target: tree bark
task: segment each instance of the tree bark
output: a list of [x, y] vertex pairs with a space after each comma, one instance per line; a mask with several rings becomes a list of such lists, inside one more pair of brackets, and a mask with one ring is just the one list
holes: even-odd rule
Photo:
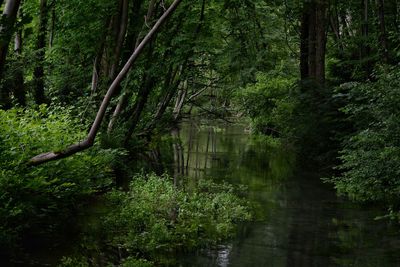
[[159, 101], [158, 107], [156, 112], [152, 120], [146, 129], [146, 132], [149, 132], [153, 130], [157, 122], [161, 119], [170, 103], [176, 93], [181, 82], [178, 73], [180, 69], [182, 72], [182, 66], [177, 68], [173, 72], [171, 67], [169, 73], [168, 71], [167, 77], [164, 82], [163, 92], [164, 91], [166, 91], [166, 93], [163, 97], [161, 101]]
[[[160, 102], [157, 110], [152, 120], [145, 130], [148, 133], [152, 131], [155, 127], [157, 123], [162, 117], [174, 96], [175, 96], [181, 82], [182, 77], [184, 76], [184, 72], [187, 67], [190, 56], [193, 54], [193, 46], [186, 55], [184, 60], [182, 64], [174, 69], [171, 65], [164, 81], [163, 91], [167, 92], [166, 93], [163, 98]], [[206, 2], [207, 1], [203, 0], [201, 7], [200, 17], [192, 38], [193, 44], [194, 44], [198, 37], [205, 17], [205, 12]], [[182, 94], [178, 97], [181, 97], [178, 104], [181, 106], [175, 107], [174, 112], [175, 110], [174, 117], [176, 121], [184, 104], [187, 91], [187, 87], [184, 91], [184, 94]], [[134, 132], [130, 133], [129, 139], [133, 133]], [[187, 86], [187, 81], [185, 85]]]
[[36, 104], [40, 105], [41, 104], [46, 103], [46, 99], [44, 91], [44, 65], [45, 57], [46, 39], [47, 29], [48, 15], [48, 11], [47, 0], [40, 0], [40, 11], [39, 28], [36, 46], [37, 51], [36, 66], [34, 69], [34, 79], [35, 93], [34, 95]]
[[316, 64], [317, 56], [316, 52], [317, 38], [316, 24], [317, 20], [316, 11], [316, 5], [317, 4], [313, 3], [310, 8], [309, 16], [308, 33], [308, 69], [309, 77], [312, 78], [316, 78]]
[[3, 12], [3, 17], [5, 18], [5, 22], [0, 27], [0, 79], [2, 79], [5, 63], [6, 58], [10, 41], [14, 30], [14, 26], [21, 0], [8, 0], [5, 5]]
[[[13, 91], [13, 93], [19, 105], [24, 106], [26, 105], [26, 100], [24, 86], [24, 78], [23, 71], [22, 67], [17, 69], [15, 72]], [[15, 36], [14, 46], [14, 50], [15, 54], [19, 57], [21, 56], [22, 46], [22, 31], [18, 31]]]
[[176, 100], [173, 112], [173, 117], [175, 121], [177, 121], [181, 113], [185, 100], [187, 93], [188, 82], [186, 81], [185, 80]]
[[113, 61], [110, 70], [110, 75], [109, 75], [111, 79], [114, 79], [118, 68], [119, 67], [120, 57], [122, 48], [125, 38], [127, 29], [128, 19], [129, 1], [127, 0], [121, 0], [120, 8], [118, 16], [119, 15], [120, 16], [117, 27], [116, 34], [117, 39], [116, 37], [115, 47], [113, 55]]
[[55, 6], [55, 2], [53, 2], [51, 16], [51, 24], [49, 40], [49, 47], [52, 48], [54, 40], [54, 36], [56, 28], [56, 15]]
[[142, 18], [140, 15], [140, 11], [143, 3], [144, 3], [144, 0], [135, 0], [131, 1], [133, 2], [131, 6], [131, 11], [129, 15], [128, 26], [125, 42], [124, 49], [123, 49], [121, 58], [125, 61], [135, 49], [136, 47], [136, 41], [141, 28], [141, 24]]
[[[0, 26], [0, 81], [3, 80], [4, 72], [9, 45], [11, 39], [14, 32], [14, 26], [21, 0], [8, 0], [5, 4], [3, 11], [3, 18], [2, 23]], [[8, 86], [3, 84], [0, 89], [0, 108], [6, 109], [11, 108], [10, 90]]]
[[306, 2], [303, 7], [301, 22], [300, 37], [300, 71], [301, 79], [303, 80], [308, 78], [309, 76], [309, 67], [308, 69], [309, 53], [308, 49], [309, 43], [309, 25], [310, 3]]
[[325, 82], [325, 70], [326, 36], [326, 9], [327, 7], [325, 1], [318, 1], [316, 5], [315, 18], [315, 30], [316, 40], [315, 51], [316, 49], [315, 56], [315, 79], [319, 85], [323, 85]]
[[367, 39], [369, 34], [368, 15], [368, 0], [361, 0], [361, 33], [362, 41], [360, 47], [360, 58], [362, 59], [366, 56], [368, 55], [368, 47], [366, 44]]
[[[108, 125], [108, 129], [107, 131], [109, 135], [111, 133], [113, 128], [116, 121], [123, 109], [125, 104], [128, 102], [127, 100], [129, 96], [125, 91], [119, 100], [116, 107], [115, 108]], [[154, 11], [155, 5], [155, 0], [152, 0], [149, 4], [148, 10], [146, 15], [145, 20], [139, 33], [137, 36], [134, 47], [135, 50], [140, 43], [140, 39], [143, 32], [147, 26], [148, 21], [152, 19]], [[138, 2], [139, 6], [142, 4]]]
[[300, 43], [300, 72], [302, 80], [309, 79], [313, 80], [319, 85], [323, 85], [325, 81], [325, 63], [326, 41], [326, 27], [327, 15], [326, 13], [327, 5], [325, 0], [315, 0], [311, 2], [304, 2], [301, 20]]
[[130, 126], [127, 133], [124, 141], [124, 145], [127, 146], [132, 135], [138, 123], [142, 112], [147, 102], [148, 98], [149, 95], [153, 87], [155, 81], [154, 77], [149, 76], [151, 77], [148, 77], [146, 83], [138, 93], [137, 99], [134, 106], [134, 110], [131, 117], [130, 122], [129, 121]]
[[81, 142], [72, 145], [61, 151], [56, 151], [39, 154], [29, 160], [29, 165], [39, 165], [51, 161], [65, 158], [93, 146], [97, 134], [99, 130], [108, 106], [112, 97], [122, 81], [147, 44], [151, 41], [153, 37], [164, 23], [176, 9], [182, 0], [175, 0], [160, 18], [142, 41], [126, 63], [109, 88], [98, 111], [98, 112], [86, 139]]
[[381, 45], [381, 51], [384, 64], [389, 62], [388, 46], [386, 30], [385, 18], [384, 5], [384, 0], [377, 0], [378, 4], [379, 25], [380, 29], [380, 35], [379, 37]]

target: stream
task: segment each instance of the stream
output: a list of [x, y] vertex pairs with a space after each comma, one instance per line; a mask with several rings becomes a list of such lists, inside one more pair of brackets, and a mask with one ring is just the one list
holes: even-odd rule
[[[189, 253], [180, 253], [168, 256], [175, 266], [186, 267], [264, 266], [279, 267], [315, 266], [319, 267], [334, 266], [382, 267], [389, 266], [400, 266], [400, 230], [396, 223], [385, 220], [374, 220], [384, 212], [378, 209], [359, 205], [337, 196], [331, 185], [322, 182], [318, 173], [296, 171], [294, 164], [296, 159], [290, 148], [277, 145], [270, 145], [250, 135], [243, 125], [214, 123], [210, 125], [192, 121], [183, 123], [180, 128], [172, 132], [174, 140], [171, 154], [171, 146], [167, 145], [165, 153], [158, 153], [159, 161], [173, 173], [178, 187], [181, 180], [189, 184], [199, 178], [210, 179], [218, 183], [223, 182], [247, 186], [245, 196], [254, 208], [256, 220], [238, 225], [235, 237], [212, 248], [205, 248]], [[56, 266], [62, 255], [70, 255], [74, 250], [81, 251], [80, 238], [68, 238], [59, 241], [64, 245], [51, 249], [45, 249], [38, 245], [37, 251], [30, 252], [30, 264], [21, 263], [14, 266]], [[95, 233], [99, 216], [104, 212], [101, 203], [93, 203], [88, 216], [83, 216], [84, 232]], [[96, 241], [91, 245], [96, 247]]]
[[183, 124], [180, 131], [176, 134], [181, 138], [180, 148], [175, 147], [175, 174], [187, 175], [191, 180], [202, 177], [219, 182], [224, 181], [238, 185], [246, 185], [248, 189], [247, 198], [256, 204], [257, 221], [239, 225], [237, 236], [213, 249], [205, 249], [179, 257], [177, 266], [328, 266], [400, 266], [400, 230], [395, 224], [384, 220], [373, 219], [383, 213], [379, 209], [360, 206], [337, 196], [331, 185], [322, 183], [318, 174], [294, 171], [294, 155], [289, 149], [268, 146], [265, 142], [254, 140], [245, 130], [244, 126], [238, 125], [220, 124], [208, 126], [191, 122]]

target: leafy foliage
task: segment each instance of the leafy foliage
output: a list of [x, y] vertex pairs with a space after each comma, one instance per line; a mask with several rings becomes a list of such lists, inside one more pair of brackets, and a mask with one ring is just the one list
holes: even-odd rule
[[237, 222], [250, 219], [250, 213], [244, 202], [235, 196], [233, 187], [225, 184], [218, 185], [206, 180], [200, 180], [195, 189], [191, 190], [178, 189], [173, 185], [170, 177], [165, 175], [161, 177], [154, 175], [134, 177], [128, 192], [114, 191], [108, 194], [108, 198], [111, 204], [111, 213], [106, 215], [104, 219], [105, 232], [111, 246], [124, 250], [128, 255], [141, 256], [152, 259], [157, 253], [180, 249], [192, 249], [197, 247], [216, 243], [231, 236]]
[[400, 118], [400, 69], [397, 67], [389, 72], [379, 75], [377, 82], [355, 83], [350, 87], [349, 96], [349, 103], [343, 110], [354, 126], [354, 133], [344, 139], [340, 158], [342, 162], [339, 168], [344, 174], [330, 179], [341, 194], [345, 194], [356, 200], [367, 202], [371, 201], [385, 203], [398, 209], [400, 202], [399, 194], [400, 190], [399, 174], [400, 166], [400, 130], [399, 126]]
[[283, 76], [278, 74], [276, 77], [270, 77], [274, 74], [260, 74], [258, 76], [257, 83], [249, 85], [240, 92], [237, 97], [237, 101], [240, 102], [247, 116], [251, 118], [253, 128], [255, 132], [274, 135], [275, 136], [288, 133], [289, 129], [287, 129], [287, 120], [292, 114], [296, 105], [295, 98], [291, 97], [293, 88], [293, 78]]
[[60, 149], [71, 142], [77, 141], [83, 137], [84, 131], [79, 126], [79, 121], [75, 118], [71, 118], [68, 110], [51, 109], [41, 105], [40, 109], [34, 110], [27, 110], [13, 109], [6, 111], [0, 110], [0, 216], [2, 220], [0, 235], [1, 247], [10, 246], [21, 238], [21, 233], [34, 229], [40, 232], [51, 232], [55, 225], [68, 217], [70, 210], [80, 203], [82, 199], [105, 187], [110, 186], [112, 174], [109, 164], [118, 153], [116, 150], [105, 150], [97, 146], [88, 153], [84, 153], [65, 159], [38, 167], [31, 167], [27, 165], [28, 159], [39, 152], [56, 147]]

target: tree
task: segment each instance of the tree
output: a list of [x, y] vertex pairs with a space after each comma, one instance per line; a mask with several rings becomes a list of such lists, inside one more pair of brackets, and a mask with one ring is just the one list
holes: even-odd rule
[[302, 79], [313, 79], [318, 85], [323, 85], [325, 81], [325, 63], [326, 41], [326, 31], [327, 9], [327, 2], [324, 0], [313, 0], [311, 1], [304, 1], [303, 3], [301, 23], [300, 50], [300, 71]]
[[86, 139], [81, 142], [72, 145], [61, 151], [47, 152], [34, 157], [28, 162], [32, 165], [38, 165], [50, 161], [67, 157], [90, 147], [94, 144], [95, 138], [99, 130], [109, 104], [115, 92], [126, 75], [145, 47], [152, 39], [166, 20], [172, 15], [182, 0], [175, 0], [165, 12], [141, 42], [135, 50], [120, 72], [114, 80], [108, 90], [97, 113], [96, 117], [93, 123]]
[[[4, 69], [10, 41], [14, 32], [14, 26], [21, 0], [7, 0], [4, 8], [0, 26], [0, 82], [3, 78]], [[2, 88], [0, 94], [0, 104], [9, 105], [9, 88]]]
[[38, 36], [37, 35], [36, 50], [37, 56], [36, 61], [36, 65], [34, 69], [35, 97], [35, 101], [38, 105], [46, 103], [46, 99], [44, 89], [44, 68], [46, 41], [47, 32], [48, 12], [48, 7], [47, 0], [40, 0], [40, 8]]

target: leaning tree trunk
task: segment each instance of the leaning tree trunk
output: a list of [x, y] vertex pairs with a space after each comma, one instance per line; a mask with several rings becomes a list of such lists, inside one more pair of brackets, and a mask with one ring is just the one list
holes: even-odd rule
[[85, 140], [72, 145], [63, 150], [43, 153], [34, 157], [29, 160], [29, 165], [39, 165], [43, 163], [68, 157], [79, 152], [89, 148], [94, 145], [95, 138], [99, 130], [109, 104], [115, 92], [116, 91], [134, 63], [142, 52], [145, 47], [159, 30], [164, 23], [173, 13], [181, 2], [183, 0], [175, 0], [160, 18], [157, 22], [145, 37], [133, 53], [120, 72], [114, 80], [108, 90], [104, 98], [89, 132]]
[[[165, 94], [158, 106], [158, 108], [152, 120], [145, 130], [145, 133], [148, 134], [154, 129], [157, 123], [162, 117], [174, 96], [175, 96], [179, 86], [182, 81], [182, 77], [184, 77], [184, 72], [188, 64], [189, 59], [192, 55], [194, 51], [194, 45], [190, 51], [186, 54], [182, 64], [175, 68], [175, 71], [172, 65], [170, 66], [165, 78], [163, 87], [162, 91], [165, 91]], [[205, 12], [206, 2], [207, 1], [203, 0], [200, 15], [199, 21], [192, 37], [192, 43], [194, 44], [198, 37], [205, 17]], [[127, 145], [129, 140], [131, 137], [136, 126], [139, 121], [135, 121], [131, 126], [126, 136], [125, 145]], [[186, 93], [180, 96], [184, 96], [183, 97], [180, 102], [181, 105], [178, 112], [175, 114], [179, 114], [185, 100]], [[164, 53], [164, 58], [168, 57], [168, 53]], [[182, 20], [180, 20], [178, 25], [179, 25]], [[164, 62], [167, 60], [161, 60]], [[179, 26], [176, 28], [179, 29]]]
[[36, 66], [34, 70], [34, 81], [35, 93], [34, 95], [36, 104], [42, 104], [46, 102], [44, 91], [44, 65], [45, 57], [46, 39], [47, 27], [48, 15], [48, 11], [47, 0], [40, 0], [40, 11], [39, 28], [36, 46], [37, 52], [37, 58]]
[[[123, 93], [118, 102], [110, 119], [108, 126], [108, 134], [111, 134], [112, 131], [115, 123], [117, 119], [127, 103], [130, 95], [126, 92], [123, 92]], [[153, 19], [152, 18], [154, 14], [155, 4], [155, 0], [151, 0], [149, 4], [147, 14], [145, 17], [145, 21], [144, 21], [141, 29], [137, 36], [136, 40], [134, 44], [134, 49], [136, 49], [140, 42], [144, 31], [148, 26], [149, 21]], [[141, 3], [139, 3], [139, 6], [141, 6]], [[137, 104], [135, 104], [136, 108]]]
[[145, 84], [142, 88], [138, 93], [137, 99], [135, 103], [133, 112], [131, 117], [129, 121], [129, 128], [125, 137], [124, 144], [126, 146], [128, 145], [129, 141], [133, 134], [135, 129], [139, 122], [142, 113], [148, 100], [148, 98], [153, 88], [154, 84], [154, 77], [149, 76]]

